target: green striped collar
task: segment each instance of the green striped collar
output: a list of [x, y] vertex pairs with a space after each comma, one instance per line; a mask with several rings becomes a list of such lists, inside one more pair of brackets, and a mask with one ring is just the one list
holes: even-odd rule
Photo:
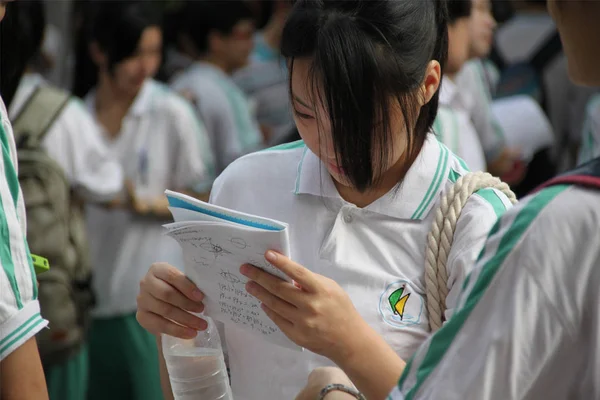
[[[423, 147], [407, 174], [399, 189], [393, 189], [383, 197], [366, 207], [366, 210], [400, 219], [408, 219], [421, 220], [425, 218], [433, 206], [448, 177], [450, 166], [450, 153], [446, 147], [441, 145], [431, 133], [425, 142]], [[295, 193], [341, 199], [339, 194], [326, 168], [315, 154], [308, 149], [301, 158], [298, 168]]]

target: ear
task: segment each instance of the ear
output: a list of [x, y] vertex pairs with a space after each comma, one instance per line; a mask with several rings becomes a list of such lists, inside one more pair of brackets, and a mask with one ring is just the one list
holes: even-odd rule
[[92, 42], [89, 46], [89, 52], [91, 60], [98, 66], [101, 67], [106, 65], [107, 63], [107, 58], [105, 54], [100, 48], [100, 47], [97, 42]]
[[442, 75], [441, 68], [439, 61], [433, 60], [429, 62], [422, 84], [420, 88], [420, 98], [421, 106], [423, 106], [429, 102], [439, 88]]

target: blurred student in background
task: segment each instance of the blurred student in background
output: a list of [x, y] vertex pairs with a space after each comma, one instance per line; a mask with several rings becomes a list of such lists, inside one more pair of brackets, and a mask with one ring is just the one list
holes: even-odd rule
[[267, 19], [266, 25], [255, 36], [255, 46], [250, 58], [250, 64], [235, 73], [234, 80], [256, 105], [257, 119], [263, 133], [265, 141], [272, 143], [278, 143], [294, 126], [288, 92], [287, 73], [285, 62], [279, 51], [283, 28], [291, 7], [291, 0], [264, 0], [260, 2], [263, 6], [263, 13], [262, 17]]
[[466, 63], [456, 77], [456, 83], [463, 95], [469, 98], [468, 109], [470, 119], [478, 135], [486, 158], [487, 168], [493, 175], [506, 177], [506, 174], [511, 173], [514, 179], [508, 183], [514, 183], [521, 178], [524, 171], [524, 166], [518, 163], [520, 152], [506, 147], [505, 140], [501, 127], [494, 119], [491, 108], [491, 87], [493, 78], [489, 67], [483, 59], [490, 54], [496, 22], [492, 13], [491, 0], [472, 0], [473, 7], [469, 27], [470, 46], [469, 55], [470, 61]]
[[19, 155], [40, 149], [40, 154], [48, 154], [49, 160], [38, 157], [34, 160], [20, 157], [22, 172], [20, 176], [28, 219], [28, 240], [32, 252], [48, 259], [52, 268], [39, 277], [39, 298], [42, 316], [49, 320], [50, 329], [42, 331], [37, 338], [46, 375], [50, 399], [85, 399], [87, 387], [88, 358], [85, 342], [87, 323], [92, 302], [90, 261], [81, 200], [106, 203], [116, 197], [123, 187], [123, 176], [121, 166], [110, 154], [94, 122], [81, 101], [47, 83], [38, 71], [43, 50], [42, 45], [46, 28], [44, 3], [40, 0], [15, 2], [14, 7], [22, 43], [20, 54], [29, 61], [22, 73], [18, 88], [9, 106], [9, 113], [14, 129]]
[[204, 129], [188, 102], [166, 87], [152, 80], [161, 63], [162, 47], [161, 21], [152, 1], [111, 1], [99, 3], [90, 22], [89, 53], [96, 68], [96, 82], [86, 98], [87, 105], [101, 130], [104, 141], [121, 164], [127, 181], [127, 193], [114, 203], [112, 208], [88, 207], [88, 222], [92, 259], [95, 265], [94, 286], [98, 299], [90, 334], [90, 378], [89, 399], [162, 399], [155, 339], [140, 327], [135, 318], [138, 283], [152, 261], [158, 259], [172, 259], [181, 268], [182, 261], [176, 243], [162, 234], [162, 223], [170, 218], [164, 189], [183, 191], [206, 199], [212, 180], [212, 160]]
[[448, 61], [444, 70], [444, 78], [440, 90], [440, 107], [434, 125], [434, 131], [448, 148], [465, 161], [471, 171], [486, 171], [485, 159], [480, 141], [470, 119], [469, 112], [471, 99], [462, 92], [461, 88], [456, 85], [455, 81], [456, 75], [461, 69], [468, 58], [470, 42], [469, 37], [469, 27], [472, 6], [470, 1], [448, 1], [449, 24], [448, 29]]
[[196, 61], [193, 64], [173, 79], [172, 87], [193, 102], [208, 131], [213, 147], [216, 161], [217, 173], [221, 172], [227, 165], [240, 156], [261, 148], [263, 139], [260, 129], [256, 121], [253, 107], [243, 92], [234, 82], [231, 77], [234, 71], [247, 65], [253, 47], [254, 25], [250, 8], [242, 0], [230, 1], [204, 1], [188, 1], [184, 7], [181, 35], [185, 52]]
[[[537, 175], [528, 186], [533, 186], [550, 177], [554, 171], [550, 171], [550, 176], [544, 176], [542, 169], [549, 169], [547, 165], [563, 170], [570, 168], [574, 163], [575, 150], [580, 140], [586, 105], [590, 97], [596, 89], [578, 86], [569, 80], [566, 57], [559, 45], [554, 50], [555, 55], [549, 58], [545, 64], [541, 66], [541, 76], [544, 93], [543, 106], [551, 122], [555, 137], [554, 149], [543, 156], [549, 160], [542, 160], [541, 166], [532, 174]], [[510, 65], [530, 59], [557, 31], [556, 25], [549, 14], [546, 6], [547, 0], [512, 0], [516, 11], [515, 16], [500, 27], [497, 32], [495, 43], [499, 56], [506, 65]]]

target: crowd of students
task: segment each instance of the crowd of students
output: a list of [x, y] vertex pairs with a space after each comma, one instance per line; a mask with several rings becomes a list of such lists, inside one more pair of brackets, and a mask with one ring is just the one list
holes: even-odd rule
[[[525, 195], [557, 172], [600, 156], [600, 102], [595, 89], [580, 89], [567, 80], [566, 56], [548, 39], [559, 29], [571, 73], [580, 83], [599, 85], [584, 51], [600, 46], [575, 26], [600, 15], [597, 3], [573, 0], [570, 5], [549, 1], [556, 26], [545, 10], [546, 1], [515, 0], [516, 15], [498, 27], [492, 0], [338, 1], [183, 1], [161, 8], [158, 2], [132, 0], [80, 2], [77, 6], [74, 95], [51, 84], [44, 0], [29, 0], [0, 5], [9, 14], [0, 25], [2, 40], [0, 93], [8, 109], [2, 109], [3, 174], [0, 184], [1, 225], [0, 326], [0, 397], [8, 399], [171, 399], [160, 343], [160, 333], [189, 338], [207, 326], [200, 317], [203, 296], [185, 276], [179, 246], [162, 232], [170, 216], [164, 190], [176, 190], [211, 203], [289, 223], [294, 262], [270, 251], [265, 258], [296, 281], [294, 287], [249, 265], [240, 268], [250, 280], [246, 290], [262, 302], [264, 311], [290, 339], [308, 350], [301, 354], [275, 346], [230, 324], [223, 329], [234, 398], [248, 400], [293, 398], [316, 399], [325, 387], [327, 399], [358, 398], [357, 388], [370, 399], [397, 398], [495, 398], [533, 399], [560, 393], [559, 398], [600, 398], [595, 357], [584, 358], [585, 348], [596, 348], [598, 311], [593, 291], [600, 255], [586, 238], [595, 236], [600, 218], [597, 192], [569, 186], [552, 186], [514, 207], [506, 194], [495, 188], [479, 189], [468, 199], [457, 220], [445, 267], [448, 275], [441, 330], [432, 335], [426, 285], [426, 245], [436, 210], [459, 179], [474, 171], [487, 171], [511, 184], [518, 195]], [[547, 121], [553, 142], [526, 149], [515, 146], [495, 102], [525, 94], [536, 114]], [[534, 72], [531, 86], [505, 83], [517, 63]], [[52, 272], [35, 276], [30, 253], [48, 257]], [[49, 170], [64, 174], [65, 196], [49, 187]], [[399, 313], [390, 300], [399, 289], [409, 298]], [[50, 161], [26, 158], [26, 151], [47, 155]], [[14, 368], [31, 370], [31, 377], [18, 376]], [[60, 200], [69, 217], [57, 217]], [[570, 375], [585, 371], [579, 383]], [[538, 35], [524, 34], [530, 26]]]

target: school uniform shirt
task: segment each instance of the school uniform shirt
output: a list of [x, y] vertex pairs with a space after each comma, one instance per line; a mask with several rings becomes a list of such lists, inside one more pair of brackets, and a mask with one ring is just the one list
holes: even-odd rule
[[290, 132], [294, 125], [291, 109], [287, 77], [288, 73], [285, 61], [278, 52], [266, 44], [262, 33], [255, 36], [255, 46], [250, 59], [250, 64], [235, 73], [233, 78], [235, 82], [246, 94], [250, 98], [256, 102], [257, 119], [259, 123], [272, 129], [271, 141], [277, 141]]
[[600, 156], [600, 94], [597, 94], [591, 99], [586, 108], [586, 114], [582, 136], [582, 138], [578, 160], [578, 164], [582, 164]]
[[[123, 187], [123, 174], [119, 162], [111, 155], [102, 138], [98, 128], [82, 101], [72, 97], [49, 128], [42, 141], [42, 145], [48, 154], [62, 169], [71, 185], [88, 200], [95, 201], [106, 201], [110, 200], [120, 193]], [[12, 120], [21, 112], [36, 89], [47, 84], [42, 76], [35, 73], [23, 75], [11, 104], [9, 113]]]
[[[462, 174], [467, 173], [466, 164], [430, 135], [401, 185], [365, 208], [359, 208], [341, 199], [324, 165], [301, 141], [246, 156], [235, 162], [216, 180], [210, 199], [214, 204], [289, 223], [292, 258], [313, 271], [335, 280], [349, 295], [361, 316], [404, 358], [408, 358], [429, 335], [424, 272], [426, 241], [440, 198]], [[270, 344], [263, 338], [228, 323], [225, 328], [234, 399], [242, 400], [284, 399], [301, 390], [309, 373], [316, 367], [332, 364], [328, 360], [309, 351], [299, 352]], [[450, 317], [464, 278], [473, 265], [489, 230], [510, 203], [504, 195], [492, 189], [484, 189], [469, 200], [459, 219], [447, 265], [449, 277], [446, 317]], [[399, 291], [409, 299], [395, 301]]]
[[489, 162], [496, 160], [506, 145], [503, 132], [499, 124], [495, 120], [491, 110], [491, 96], [490, 87], [493, 78], [490, 77], [482, 60], [477, 59], [466, 63], [462, 69], [456, 77], [456, 86], [464, 93], [472, 99], [467, 105], [470, 108], [465, 111], [467, 111], [473, 126], [480, 140], [486, 158]]
[[42, 329], [47, 326], [48, 321], [41, 317], [38, 296], [37, 283], [28, 246], [25, 236], [27, 231], [25, 209], [22, 195], [18, 181], [18, 170], [17, 155], [12, 128], [8, 118], [8, 113], [2, 100], [0, 98], [0, 139], [2, 146], [0, 165], [0, 228], [2, 232], [2, 239], [0, 250], [0, 362], [7, 357], [16, 349], [33, 337]]
[[453, 318], [422, 345], [407, 365], [398, 385], [388, 399], [475, 400], [600, 399], [600, 316], [598, 289], [600, 282], [600, 248], [597, 241], [600, 222], [600, 191], [569, 186], [557, 186], [548, 188], [529, 198], [505, 214], [492, 230], [475, 269], [469, 277]]
[[[119, 135], [113, 139], [99, 126], [106, 145], [120, 162], [127, 180], [133, 183], [136, 194], [141, 200], [152, 201], [164, 195], [166, 189], [178, 190], [195, 188], [210, 177], [200, 151], [201, 145], [207, 147], [206, 141], [200, 144], [200, 139], [204, 134], [203, 128], [191, 107], [187, 102], [167, 87], [149, 79], [143, 86], [123, 121]], [[140, 217], [127, 210], [88, 206], [87, 217], [90, 252], [94, 265], [94, 286], [97, 296], [97, 305], [93, 315], [100, 317], [126, 315], [135, 311], [139, 283], [151, 264], [158, 261], [170, 262], [179, 268], [183, 267], [179, 248], [176, 242], [164, 236], [161, 222], [153, 219]], [[85, 99], [89, 110], [95, 118], [95, 90]]]
[[440, 93], [438, 114], [434, 123], [434, 131], [442, 142], [455, 154], [464, 160], [472, 171], [487, 171], [487, 166], [483, 150], [478, 136], [470, 119], [468, 110], [472, 108], [471, 104], [473, 100], [467, 93], [462, 93], [453, 81], [446, 77], [444, 77]]
[[217, 173], [221, 172], [227, 165], [240, 156], [259, 149], [262, 143], [262, 134], [255, 119], [255, 114], [247, 97], [231, 78], [218, 68], [206, 62], [196, 62], [175, 78], [171, 86], [176, 91], [191, 99], [207, 129], [212, 144], [216, 162]]

